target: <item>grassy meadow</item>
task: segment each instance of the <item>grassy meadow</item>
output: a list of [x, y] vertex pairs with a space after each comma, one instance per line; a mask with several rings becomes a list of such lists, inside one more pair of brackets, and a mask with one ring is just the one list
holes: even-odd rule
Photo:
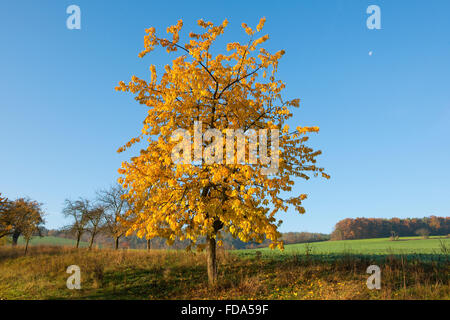
[[[287, 245], [283, 252], [266, 249], [219, 251], [219, 285], [214, 288], [207, 287], [206, 258], [203, 253], [191, 253], [175, 250], [147, 250], [76, 249], [65, 246], [34, 245], [30, 247], [28, 254], [24, 256], [22, 247], [13, 248], [9, 246], [0, 247], [0, 299], [446, 299], [450, 299], [448, 248], [450, 247], [450, 239], [433, 237], [429, 239], [411, 238], [402, 238], [397, 241], [382, 239], [331, 241], [308, 244]], [[371, 263], [381, 267], [381, 290], [369, 290], [366, 285], [367, 278], [366, 269]], [[69, 276], [66, 272], [67, 267], [74, 264], [81, 268], [81, 290], [68, 290], [65, 282]]]
[[[75, 246], [76, 244], [76, 240], [72, 239], [50, 236], [47, 236], [43, 237], [33, 237], [29, 243], [30, 246], [34, 246], [36, 245], [40, 246], [44, 245], [55, 246]], [[18, 241], [18, 245], [25, 245], [25, 241], [23, 237], [19, 237]], [[88, 247], [89, 243], [81, 241], [79, 245], [81, 247]]]

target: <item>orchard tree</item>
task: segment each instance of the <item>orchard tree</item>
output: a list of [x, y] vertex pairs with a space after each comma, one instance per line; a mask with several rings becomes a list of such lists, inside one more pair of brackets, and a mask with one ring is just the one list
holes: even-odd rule
[[66, 218], [72, 219], [71, 224], [69, 224], [62, 229], [72, 234], [76, 237], [76, 248], [78, 248], [81, 240], [82, 235], [88, 231], [89, 217], [88, 218], [89, 210], [89, 201], [85, 199], [81, 198], [79, 200], [73, 201], [66, 199], [64, 203], [63, 213]]
[[97, 205], [89, 206], [89, 202], [86, 208], [87, 220], [88, 218], [87, 230], [90, 234], [89, 249], [92, 249], [95, 237], [101, 232], [104, 226], [102, 223], [104, 216], [105, 210], [103, 206]]
[[12, 245], [16, 246], [20, 235], [24, 236], [27, 243], [25, 247], [28, 247], [28, 243], [34, 233], [39, 232], [44, 222], [43, 215], [42, 204], [36, 201], [26, 198], [19, 198], [10, 202], [4, 201], [0, 206], [0, 236], [11, 235], [12, 237]]
[[26, 220], [21, 224], [20, 230], [25, 241], [25, 255], [27, 254], [29, 243], [32, 237], [37, 234], [42, 237], [41, 230], [41, 225], [45, 222], [43, 218], [43, 214], [40, 207], [36, 206], [28, 212]]
[[63, 210], [65, 217], [72, 219], [72, 223], [64, 228], [67, 232], [74, 234], [76, 238], [76, 248], [78, 248], [83, 234], [88, 233], [90, 234], [89, 249], [91, 249], [93, 245], [95, 237], [100, 233], [103, 227], [102, 223], [105, 210], [103, 206], [92, 203], [89, 199], [80, 198], [75, 201], [65, 200], [65, 206]]
[[116, 184], [107, 189], [102, 190], [97, 193], [97, 202], [105, 209], [104, 216], [105, 220], [104, 229], [108, 235], [110, 235], [114, 240], [114, 246], [117, 251], [119, 244], [120, 238], [124, 236], [126, 232], [126, 228], [120, 221], [120, 219], [123, 219], [125, 215], [129, 208], [128, 203], [124, 197], [125, 191], [120, 184]]
[[[259, 35], [265, 22], [263, 17], [254, 30], [243, 22], [242, 26], [248, 37], [246, 43], [233, 42], [226, 44], [226, 52], [212, 56], [213, 44], [226, 28], [228, 20], [219, 25], [199, 20], [200, 33], [189, 33], [189, 38], [184, 45], [180, 43], [180, 31], [183, 25], [182, 20], [166, 29], [171, 38], [160, 37], [154, 28], [147, 28], [141, 58], [159, 46], [176, 55], [171, 64], [165, 66], [159, 77], [155, 65], [150, 65], [150, 81], [133, 76], [128, 84], [121, 81], [115, 90], [133, 92], [137, 101], [148, 108], [141, 132], [117, 151], [122, 152], [138, 142], [145, 141], [145, 148], [128, 162], [122, 163], [119, 181], [127, 191], [126, 198], [132, 208], [129, 212], [130, 217], [124, 223], [128, 229], [128, 233], [147, 238], [162, 237], [171, 245], [177, 239], [191, 241], [187, 249], [207, 250], [207, 265], [209, 284], [214, 285], [217, 279], [216, 246], [221, 244], [221, 232], [227, 232], [245, 242], [271, 240], [270, 248], [284, 248], [277, 228], [283, 222], [274, 216], [280, 211], [286, 211], [290, 205], [300, 213], [306, 212], [301, 204], [307, 195], [297, 194], [286, 197], [292, 190], [295, 178], [309, 179], [311, 175], [329, 177], [316, 164], [316, 158], [321, 152], [306, 146], [307, 133], [318, 132], [318, 127], [298, 127], [292, 131], [285, 122], [292, 117], [292, 108], [299, 106], [300, 99], [284, 100], [281, 95], [285, 85], [276, 75], [280, 58], [284, 55], [283, 49], [273, 54], [260, 46], [269, 39], [269, 35]], [[226, 134], [233, 144], [227, 149], [225, 162], [221, 134]], [[255, 149], [249, 146], [256, 136], [253, 130], [259, 130], [258, 148], [259, 154], [255, 162]], [[233, 132], [244, 132], [244, 156], [240, 155], [239, 135], [233, 136]], [[194, 153], [194, 162], [191, 156], [192, 149]], [[269, 131], [271, 140], [267, 143]]]

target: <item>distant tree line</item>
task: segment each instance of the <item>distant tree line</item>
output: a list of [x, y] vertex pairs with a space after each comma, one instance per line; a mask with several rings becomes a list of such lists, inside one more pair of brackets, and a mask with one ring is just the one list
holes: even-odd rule
[[443, 217], [431, 216], [422, 218], [409, 218], [405, 219], [395, 218], [390, 219], [372, 218], [349, 218], [341, 220], [335, 226], [331, 236], [331, 240], [362, 239], [371, 238], [395, 237], [421, 235], [448, 235], [450, 232], [450, 217]]

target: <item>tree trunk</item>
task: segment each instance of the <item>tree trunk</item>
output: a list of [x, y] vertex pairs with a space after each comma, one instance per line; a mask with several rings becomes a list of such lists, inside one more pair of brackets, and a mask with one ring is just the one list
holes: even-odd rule
[[210, 286], [214, 286], [216, 284], [217, 280], [217, 271], [216, 250], [216, 241], [214, 237], [209, 237], [208, 235], [207, 240], [207, 265], [208, 281]]
[[119, 237], [115, 237], [115, 241], [114, 239], [115, 243], [115, 249], [116, 251], [119, 247]]
[[81, 238], [81, 234], [78, 234], [77, 237], [76, 248], [79, 248], [80, 238]]
[[147, 239], [147, 250], [149, 251], [151, 248], [151, 239]]
[[94, 240], [95, 234], [92, 234], [89, 245], [89, 250], [93, 249], [92, 248], [92, 247]]
[[27, 253], [29, 241], [29, 239], [26, 240], [25, 253], [24, 252], [25, 256]]
[[15, 230], [12, 236], [12, 245], [15, 246], [17, 245], [18, 239], [20, 235], [20, 232], [16, 230], [16, 232]]

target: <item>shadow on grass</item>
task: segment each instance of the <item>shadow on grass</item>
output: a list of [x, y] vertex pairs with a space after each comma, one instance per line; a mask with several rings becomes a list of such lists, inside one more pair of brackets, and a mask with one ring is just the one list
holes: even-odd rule
[[193, 282], [199, 286], [206, 285], [207, 281], [205, 278], [206, 268], [196, 267], [172, 267], [164, 270], [157, 268], [148, 269], [130, 268], [105, 273], [99, 288], [93, 288], [91, 292], [87, 292], [78, 296], [77, 299], [166, 299], [186, 293], [186, 290], [192, 290]]

